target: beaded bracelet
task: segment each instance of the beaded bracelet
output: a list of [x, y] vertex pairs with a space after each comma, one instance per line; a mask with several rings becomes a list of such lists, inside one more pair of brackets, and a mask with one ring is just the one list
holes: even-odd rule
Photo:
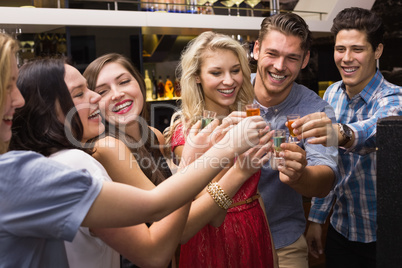
[[210, 182], [207, 187], [207, 191], [211, 196], [219, 207], [226, 210], [229, 208], [232, 203], [232, 199], [227, 195], [217, 182], [212, 183]]

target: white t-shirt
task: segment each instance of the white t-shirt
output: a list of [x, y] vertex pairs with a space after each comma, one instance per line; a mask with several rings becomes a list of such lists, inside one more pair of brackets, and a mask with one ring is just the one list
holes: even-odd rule
[[[85, 227], [80, 227], [78, 232], [72, 242], [65, 242], [68, 261], [71, 268], [79, 268], [83, 267], [88, 268], [120, 268], [120, 254], [109, 246], [99, 238], [95, 237], [90, 234], [89, 228]], [[51, 155], [49, 158], [68, 166], [77, 170], [86, 169], [95, 180], [110, 181], [111, 179], [102, 165], [95, 159], [83, 151], [74, 149], [63, 150]]]

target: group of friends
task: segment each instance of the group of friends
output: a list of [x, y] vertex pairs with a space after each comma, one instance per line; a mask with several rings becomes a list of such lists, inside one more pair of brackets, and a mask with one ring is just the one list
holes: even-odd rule
[[[299, 73], [309, 62], [312, 36], [305, 21], [295, 13], [281, 13], [264, 19], [253, 52], [257, 64], [256, 77], [252, 78], [246, 51], [239, 42], [225, 35], [208, 31], [193, 39], [183, 51], [177, 71], [180, 75], [182, 98], [180, 110], [173, 116], [171, 126], [162, 133], [148, 125], [145, 104], [145, 84], [142, 76], [124, 55], [112, 53], [97, 58], [81, 73], [64, 59], [35, 59], [18, 69], [15, 55], [19, 48], [17, 41], [5, 34], [0, 34], [0, 115], [2, 119], [0, 127], [0, 267], [169, 267], [232, 267], [308, 267], [309, 251], [315, 258], [324, 253], [322, 224], [330, 220], [325, 249], [327, 267], [376, 267], [376, 122], [380, 118], [402, 114], [402, 88], [386, 81], [375, 65], [383, 52], [384, 27], [379, 17], [368, 10], [357, 8], [346, 8], [335, 17], [331, 31], [334, 35], [334, 60], [342, 79], [329, 87], [322, 99], [310, 89], [295, 82]], [[291, 124], [300, 143], [282, 143], [280, 155], [285, 161], [275, 169], [270, 166], [273, 130], [286, 128], [286, 114], [300, 114], [301, 118]], [[216, 111], [217, 119], [202, 129], [200, 120], [204, 110]], [[251, 103], [259, 104], [260, 116], [246, 117], [245, 106]], [[303, 196], [313, 198], [307, 225], [303, 207]]]

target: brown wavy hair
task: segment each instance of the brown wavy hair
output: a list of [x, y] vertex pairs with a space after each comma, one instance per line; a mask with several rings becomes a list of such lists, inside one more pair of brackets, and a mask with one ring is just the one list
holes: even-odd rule
[[[145, 119], [140, 126], [140, 132], [146, 136], [141, 139], [145, 141], [142, 145], [138, 145], [140, 141], [137, 141], [131, 136], [119, 129], [117, 125], [111, 125], [111, 123], [104, 119], [105, 130], [105, 134], [120, 140], [129, 148], [139, 165], [144, 174], [156, 185], [158, 184], [171, 175], [170, 171], [167, 166], [159, 147], [159, 143], [155, 135], [148, 127], [148, 112], [145, 107], [146, 89], [144, 79], [140, 73], [126, 57], [117, 53], [109, 53], [98, 58], [89, 64], [83, 74], [83, 75], [87, 80], [89, 90], [95, 90], [99, 74], [104, 66], [109, 63], [117, 63], [124, 67], [136, 80], [140, 87], [143, 98], [144, 106], [140, 115], [141, 117]], [[98, 137], [91, 141], [94, 142], [101, 137]]]

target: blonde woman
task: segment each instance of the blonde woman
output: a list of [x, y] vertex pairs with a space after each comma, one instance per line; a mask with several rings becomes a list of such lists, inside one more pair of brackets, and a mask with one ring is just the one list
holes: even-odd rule
[[[243, 156], [239, 156], [235, 162], [228, 163], [228, 167], [232, 166], [236, 168], [222, 171], [197, 197], [192, 205], [182, 240], [180, 256], [180, 267], [274, 267], [274, 253], [268, 223], [259, 201], [259, 195], [257, 189], [260, 173], [261, 163], [256, 165], [244, 162]], [[166, 140], [170, 144], [176, 158], [180, 158], [189, 128], [201, 117], [203, 110], [208, 110], [216, 112], [218, 118], [223, 118], [231, 114], [232, 117], [242, 117], [245, 113], [241, 112], [246, 104], [253, 103], [253, 88], [250, 81], [250, 71], [245, 50], [238, 42], [228, 36], [211, 32], [205, 32], [189, 43], [182, 55], [178, 70], [181, 75], [182, 99], [181, 111], [176, 116], [170, 128], [165, 131]], [[231, 205], [223, 207], [216, 203], [213, 192], [216, 182], [225, 191], [231, 201]], [[268, 141], [272, 133], [266, 135]], [[270, 143], [264, 145], [269, 150]]]

